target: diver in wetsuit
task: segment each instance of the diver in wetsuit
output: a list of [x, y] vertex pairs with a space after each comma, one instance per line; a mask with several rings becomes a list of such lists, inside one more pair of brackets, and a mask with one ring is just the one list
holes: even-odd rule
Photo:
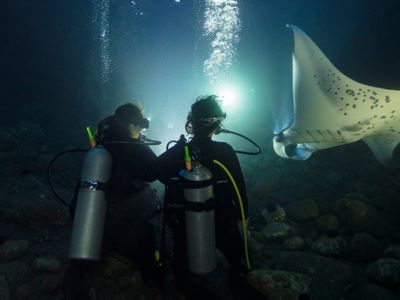
[[[148, 183], [155, 180], [159, 177], [156, 166], [156, 157], [152, 150], [140, 139], [141, 131], [149, 126], [149, 121], [143, 117], [143, 110], [139, 105], [128, 103], [117, 108], [114, 114], [101, 121], [96, 134], [96, 143], [103, 146], [110, 152], [112, 159], [112, 169], [107, 191], [107, 203], [102, 248], [102, 256], [112, 252], [117, 253], [133, 261], [139, 268], [145, 279], [153, 276], [156, 271], [156, 267], [153, 257], [155, 246], [153, 228], [148, 221], [159, 213], [160, 205], [157, 195]], [[93, 267], [97, 263], [83, 260], [72, 260], [64, 281], [65, 299], [87, 299], [86, 288], [84, 281], [84, 277]], [[74, 215], [79, 187], [71, 205], [71, 215]]]
[[[244, 249], [238, 224], [240, 220], [240, 211], [234, 189], [227, 176], [221, 168], [212, 162], [217, 159], [230, 171], [236, 182], [242, 198], [245, 214], [247, 219], [247, 197], [246, 188], [238, 158], [232, 147], [228, 143], [212, 141], [213, 135], [217, 133], [226, 115], [222, 110], [215, 95], [210, 97], [199, 98], [192, 106], [187, 118], [186, 129], [193, 137], [188, 144], [192, 157], [210, 170], [214, 181], [214, 190], [216, 202], [215, 215], [216, 245], [224, 255], [230, 264], [230, 277], [232, 286], [242, 279], [247, 270], [244, 264]], [[185, 272], [187, 272], [186, 255], [185, 227], [183, 213], [175, 212], [173, 216], [172, 228], [174, 237], [173, 263], [177, 277], [185, 278]], [[158, 157], [157, 162], [163, 176], [162, 181], [168, 184], [168, 178], [177, 177], [180, 171], [185, 168], [184, 151], [184, 141], [180, 141]], [[179, 199], [181, 195], [174, 195]]]

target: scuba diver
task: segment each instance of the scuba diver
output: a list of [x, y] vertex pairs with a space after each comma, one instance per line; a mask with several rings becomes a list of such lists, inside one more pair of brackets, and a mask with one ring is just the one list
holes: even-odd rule
[[[240, 228], [241, 221], [243, 221], [244, 231], [247, 231], [248, 209], [246, 187], [238, 158], [235, 151], [229, 144], [212, 140], [213, 136], [223, 130], [221, 124], [227, 115], [222, 110], [215, 95], [198, 98], [191, 107], [185, 127], [187, 133], [193, 136], [187, 144], [183, 134], [180, 140], [156, 159], [160, 172], [163, 176], [160, 180], [166, 184], [166, 196], [164, 206], [164, 221], [171, 229], [173, 237], [172, 262], [172, 268], [178, 284], [189, 293], [196, 293], [193, 299], [198, 299], [201, 288], [195, 292], [190, 282], [190, 274], [194, 273], [203, 274], [215, 268], [215, 257], [211, 258], [209, 254], [201, 258], [204, 252], [212, 253], [206, 249], [209, 243], [211, 248], [216, 246], [224, 255], [229, 264], [229, 284], [232, 292], [239, 299], [245, 299], [253, 294], [248, 294], [245, 276], [250, 267], [249, 261], [246, 262], [245, 249]], [[183, 170], [193, 168], [187, 165], [191, 158], [195, 170], [195, 164], [206, 168], [205, 177], [198, 172], [194, 177], [204, 177], [206, 182], [212, 181], [213, 190], [208, 192], [210, 200], [205, 201], [211, 205], [207, 208], [191, 207], [192, 215], [187, 214], [187, 200], [179, 183], [174, 182], [174, 178], [181, 177], [182, 181], [187, 183]], [[210, 226], [199, 220], [212, 210], [212, 217], [204, 217], [216, 227], [212, 235], [209, 229], [205, 229], [206, 234], [198, 233], [203, 229]], [[196, 247], [191, 247], [189, 239], [198, 234], [199, 242]], [[225, 167], [236, 182], [235, 186], [230, 181], [226, 172], [215, 162], [218, 162]], [[206, 183], [202, 183], [198, 186], [200, 193], [209, 188]], [[207, 270], [195, 264], [202, 260], [209, 266]], [[201, 193], [194, 196], [196, 202], [202, 197]], [[172, 208], [180, 205], [185, 206], [181, 210]], [[194, 255], [189, 248], [197, 248]], [[208, 242], [203, 236], [212, 236]], [[242, 200], [238, 204], [238, 193]], [[205, 212], [196, 216], [195, 214], [201, 211]], [[246, 289], [245, 295], [241, 294]], [[192, 186], [188, 189], [197, 188]], [[188, 223], [193, 223], [189, 227]], [[169, 205], [172, 209], [168, 209]]]
[[[71, 261], [64, 280], [64, 287], [65, 299], [88, 299], [85, 275], [92, 270], [98, 257], [89, 255], [85, 252], [93, 245], [84, 245], [83, 249], [76, 241], [87, 243], [87, 238], [81, 237], [97, 230], [94, 226], [92, 231], [86, 229], [93, 224], [85, 224], [76, 230], [75, 223], [88, 221], [88, 217], [79, 211], [83, 202], [90, 203], [91, 199], [86, 199], [80, 202], [81, 195], [87, 190], [93, 191], [97, 189], [99, 194], [104, 194], [106, 209], [102, 209], [104, 214], [100, 213], [98, 218], [104, 218], [98, 223], [104, 225], [98, 245], [101, 249], [95, 250], [103, 256], [111, 252], [119, 254], [133, 261], [137, 265], [143, 276], [144, 280], [157, 276], [157, 268], [153, 255], [156, 247], [154, 237], [153, 227], [149, 221], [160, 213], [160, 202], [155, 191], [148, 184], [159, 177], [155, 154], [141, 138], [141, 132], [149, 127], [149, 121], [143, 117], [143, 108], [137, 104], [127, 103], [117, 108], [114, 114], [104, 119], [99, 123], [95, 137], [95, 141], [98, 147], [93, 148], [111, 157], [106, 165], [110, 165], [109, 179], [104, 189], [92, 185], [95, 180], [81, 181], [77, 187], [70, 208], [71, 216], [75, 216], [70, 252]], [[92, 163], [94, 169], [99, 165], [96, 161]], [[101, 199], [95, 199], [98, 204]], [[98, 173], [106, 172], [103, 170]]]

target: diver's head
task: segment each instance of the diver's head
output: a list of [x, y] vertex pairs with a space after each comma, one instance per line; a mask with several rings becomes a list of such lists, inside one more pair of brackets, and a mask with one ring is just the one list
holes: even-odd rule
[[140, 134], [142, 130], [149, 127], [149, 121], [143, 117], [143, 107], [138, 104], [128, 103], [118, 107], [115, 111], [114, 115], [108, 117], [102, 120], [98, 126], [98, 129], [96, 135], [96, 139], [98, 143], [112, 142], [124, 140], [131, 138], [139, 138]]
[[143, 117], [143, 113], [144, 109], [140, 104], [135, 103], [126, 103], [126, 104], [119, 106], [115, 111], [114, 115], [116, 120], [124, 129], [128, 131], [129, 136], [133, 138], [139, 138], [142, 129], [147, 129], [149, 126], [149, 120]]
[[122, 126], [127, 127], [132, 124], [141, 128], [142, 129], [147, 129], [149, 126], [149, 120], [143, 117], [143, 113], [144, 109], [142, 105], [135, 103], [127, 103], [125, 104], [120, 106], [116, 109], [114, 114], [117, 120]]
[[226, 113], [222, 111], [220, 104], [218, 103], [217, 96], [211, 95], [212, 96], [201, 97], [197, 98], [196, 102], [191, 106], [191, 110], [187, 117], [187, 121], [185, 127], [186, 131], [190, 134], [194, 134], [196, 136], [204, 137], [211, 136], [220, 126], [222, 122], [226, 117]]

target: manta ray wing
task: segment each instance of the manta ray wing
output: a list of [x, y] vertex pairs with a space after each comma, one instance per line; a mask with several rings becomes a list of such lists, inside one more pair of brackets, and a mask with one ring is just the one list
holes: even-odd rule
[[349, 78], [338, 70], [307, 35], [298, 27], [290, 25], [294, 38], [293, 61], [293, 89], [294, 119], [291, 126], [273, 138], [275, 153], [283, 157], [303, 160], [309, 158], [315, 151], [353, 142], [363, 139], [378, 160], [386, 166], [391, 166], [392, 151], [400, 141], [400, 91], [378, 88], [359, 83]]

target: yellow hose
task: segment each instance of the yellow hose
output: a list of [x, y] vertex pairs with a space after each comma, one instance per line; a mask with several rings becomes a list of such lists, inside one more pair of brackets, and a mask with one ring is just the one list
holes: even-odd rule
[[248, 248], [247, 227], [247, 225], [244, 210], [242, 199], [238, 188], [236, 182], [230, 172], [221, 162], [217, 160], [213, 160], [213, 162], [222, 168], [225, 172], [229, 178], [233, 185], [238, 199], [241, 214], [243, 233], [245, 255], [246, 263], [249, 270], [251, 269]]

